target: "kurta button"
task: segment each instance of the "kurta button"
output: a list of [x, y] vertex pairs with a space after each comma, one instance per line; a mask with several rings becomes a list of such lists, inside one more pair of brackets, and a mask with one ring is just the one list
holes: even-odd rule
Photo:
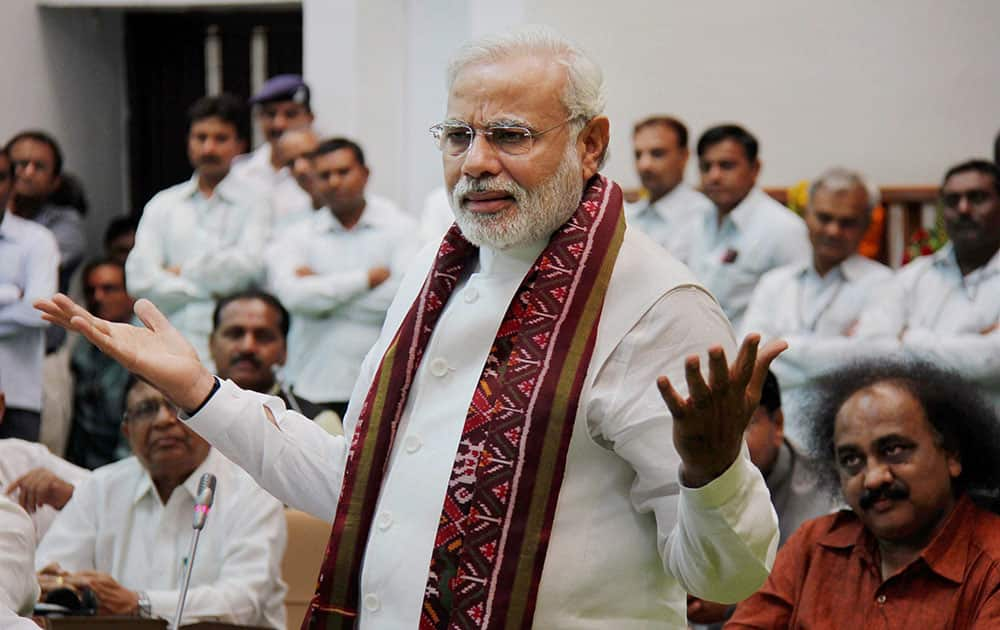
[[884, 594], [880, 594], [877, 598], [877, 601], [879, 605], [884, 604], [886, 600], [886, 596]]
[[374, 612], [378, 610], [380, 606], [380, 601], [377, 595], [370, 593], [364, 596], [363, 602], [365, 609], [371, 612]]
[[449, 369], [448, 362], [443, 358], [439, 357], [431, 360], [429, 367], [431, 374], [437, 377], [443, 377], [448, 373]]
[[478, 290], [474, 287], [469, 287], [464, 290], [463, 294], [463, 298], [466, 303], [474, 303], [478, 299], [479, 295]]
[[377, 526], [380, 530], [384, 531], [390, 528], [393, 522], [392, 515], [387, 511], [383, 511], [378, 515], [377, 522]]
[[416, 435], [412, 435], [407, 436], [404, 442], [404, 447], [408, 453], [414, 453], [418, 451], [422, 446], [422, 441], [420, 437]]

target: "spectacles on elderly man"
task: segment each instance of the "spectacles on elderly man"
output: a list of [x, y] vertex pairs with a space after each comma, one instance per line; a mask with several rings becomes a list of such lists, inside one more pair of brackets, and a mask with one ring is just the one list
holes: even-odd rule
[[165, 409], [176, 417], [179, 411], [177, 406], [169, 402], [163, 398], [151, 398], [142, 401], [127, 409], [123, 415], [124, 421], [135, 424], [144, 424], [154, 421], [159, 415], [161, 409]]
[[429, 130], [439, 149], [447, 155], [454, 157], [463, 155], [471, 146], [477, 134], [482, 135], [496, 150], [509, 155], [523, 155], [531, 151], [535, 139], [576, 119], [578, 116], [572, 116], [557, 124], [541, 131], [535, 131], [523, 125], [494, 124], [478, 129], [463, 121], [446, 121], [432, 126]]

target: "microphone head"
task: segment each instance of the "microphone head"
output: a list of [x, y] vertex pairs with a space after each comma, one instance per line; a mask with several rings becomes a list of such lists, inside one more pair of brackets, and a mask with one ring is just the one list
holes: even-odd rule
[[195, 502], [195, 510], [193, 524], [193, 528], [199, 530], [203, 528], [209, 511], [213, 504], [216, 485], [216, 477], [210, 473], [204, 473], [200, 479], [198, 493]]

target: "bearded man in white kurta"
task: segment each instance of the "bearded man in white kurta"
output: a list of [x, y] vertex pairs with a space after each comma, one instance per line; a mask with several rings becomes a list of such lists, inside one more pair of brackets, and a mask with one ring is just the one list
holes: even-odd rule
[[[187, 422], [285, 502], [334, 522], [331, 542], [305, 627], [420, 628], [685, 628], [685, 591], [714, 601], [735, 602], [755, 591], [766, 576], [777, 544], [777, 524], [763, 480], [748, 458], [742, 437], [769, 364], [785, 345], [778, 341], [757, 352], [757, 337], [749, 337], [731, 367], [725, 357], [736, 350], [732, 331], [719, 306], [683, 267], [642, 234], [624, 229], [620, 188], [597, 174], [610, 140], [599, 68], [575, 47], [546, 29], [529, 29], [462, 48], [449, 69], [448, 117], [434, 128], [457, 224], [413, 265], [388, 313], [383, 333], [365, 360], [345, 421], [345, 437], [332, 437], [272, 399], [214, 380], [151, 303], [136, 305], [147, 329], [105, 324], [62, 296], [38, 304], [50, 321], [81, 331], [109, 353], [160, 386], [192, 416]], [[708, 349], [709, 379], [702, 377], [699, 355]]]

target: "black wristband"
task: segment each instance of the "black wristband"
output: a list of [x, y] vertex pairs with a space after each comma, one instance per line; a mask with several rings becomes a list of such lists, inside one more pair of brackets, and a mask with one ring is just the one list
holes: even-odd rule
[[189, 417], [194, 415], [200, 411], [209, 401], [221, 387], [218, 377], [213, 377], [213, 386], [211, 390], [204, 400], [197, 406], [194, 410], [186, 412]]

